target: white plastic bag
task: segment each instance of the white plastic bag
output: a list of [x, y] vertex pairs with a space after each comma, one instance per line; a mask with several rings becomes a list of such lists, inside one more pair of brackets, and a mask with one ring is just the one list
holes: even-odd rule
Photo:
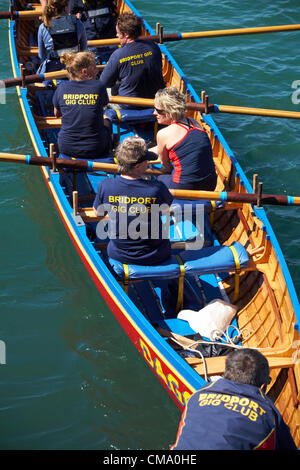
[[183, 310], [179, 312], [177, 318], [187, 321], [192, 329], [201, 335], [213, 341], [218, 337], [222, 336], [231, 322], [237, 311], [237, 307], [220, 299], [215, 299], [209, 303], [202, 309], [198, 311], [188, 310]]

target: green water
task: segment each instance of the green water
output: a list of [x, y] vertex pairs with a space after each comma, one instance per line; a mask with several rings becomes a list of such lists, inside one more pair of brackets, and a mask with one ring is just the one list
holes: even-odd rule
[[[0, 366], [0, 449], [168, 449], [175, 439], [180, 413], [135, 349], [99, 295], [69, 239], [51, 201], [38, 168], [0, 164], [0, 339], [6, 343], [6, 364]], [[300, 79], [298, 44], [299, 32], [182, 41], [167, 46], [198, 93], [204, 89], [213, 103], [300, 111], [300, 105], [292, 104], [293, 82]], [[214, 118], [251, 182], [253, 173], [258, 173], [267, 193], [300, 195], [299, 151], [300, 147], [299, 121], [293, 120], [220, 114]], [[278, 0], [269, 5], [262, 1], [207, 1], [135, 0], [134, 4], [153, 28], [158, 21], [166, 32], [193, 31], [300, 23], [298, 1]], [[300, 294], [300, 208], [268, 207], [267, 213], [284, 254], [298, 294]], [[15, 91], [9, 89], [5, 104], [0, 104], [1, 151], [20, 153], [33, 153]], [[12, 77], [8, 47], [7, 21], [0, 20], [0, 78]], [[7, 1], [0, 0], [0, 11], [7, 10]]]

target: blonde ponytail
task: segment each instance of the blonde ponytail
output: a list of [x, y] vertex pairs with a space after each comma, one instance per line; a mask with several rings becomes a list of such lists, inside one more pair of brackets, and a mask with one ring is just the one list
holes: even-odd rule
[[82, 69], [90, 66], [95, 63], [96, 57], [94, 53], [90, 51], [83, 51], [81, 52], [66, 52], [61, 55], [60, 60], [65, 65], [70, 79], [72, 80], [81, 79], [82, 77]]

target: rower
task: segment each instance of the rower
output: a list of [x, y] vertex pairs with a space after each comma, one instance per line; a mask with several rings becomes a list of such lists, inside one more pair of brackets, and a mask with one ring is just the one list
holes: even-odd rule
[[69, 0], [48, 0], [47, 4], [43, 9], [43, 23], [39, 26], [38, 33], [38, 42], [39, 56], [41, 63], [37, 73], [43, 73], [63, 69], [64, 67], [60, 60], [60, 56], [67, 51], [83, 51], [87, 49], [87, 42], [86, 33], [82, 22], [73, 15], [68, 15], [68, 10]]
[[60, 153], [66, 156], [88, 159], [98, 159], [107, 161], [107, 155], [111, 152], [112, 140], [111, 126], [109, 120], [105, 119], [103, 115], [103, 108], [108, 102], [108, 96], [105, 88], [96, 77], [98, 72], [96, 67], [95, 54], [89, 51], [75, 53], [71, 52], [65, 53], [61, 56], [61, 60], [66, 66], [68, 74], [69, 80], [61, 83], [55, 92], [53, 99], [54, 111], [55, 116], [62, 116], [62, 124], [58, 139], [58, 145]]
[[130, 13], [125, 13], [118, 17], [116, 25], [117, 36], [120, 39], [121, 47], [114, 51], [101, 75], [100, 79], [106, 87], [111, 88], [119, 81], [118, 95], [123, 96], [131, 97], [154, 98], [156, 91], [165, 86], [162, 71], [162, 59], [159, 47], [152, 40], [142, 40], [138, 39], [142, 32], [143, 22], [142, 18]]
[[[116, 37], [116, 0], [70, 0], [70, 12], [77, 15], [83, 23], [85, 28], [88, 40], [107, 39]], [[97, 59], [99, 63], [106, 63], [113, 51], [116, 50], [116, 46], [109, 46], [107, 47], [92, 48], [91, 50], [96, 53]]]
[[179, 427], [175, 444], [170, 449], [175, 451], [192, 450], [297, 450], [296, 446], [290, 431], [281, 414], [269, 397], [265, 395], [267, 386], [271, 382], [268, 360], [257, 350], [249, 348], [234, 349], [227, 357], [224, 376], [195, 392], [189, 399], [183, 413]]
[[[173, 198], [165, 185], [155, 180], [143, 179], [149, 160], [153, 160], [153, 154], [148, 151], [144, 140], [134, 135], [123, 140], [117, 147], [116, 156], [118, 163], [118, 172], [122, 175], [114, 179], [104, 179], [99, 184], [96, 197], [93, 205], [96, 216], [103, 216], [108, 212], [109, 242], [107, 248], [107, 253], [110, 259], [126, 264], [133, 264], [147, 266], [157, 265], [170, 257], [171, 249], [169, 237], [164, 235], [161, 217], [161, 211], [168, 211]], [[98, 238], [107, 238], [107, 231], [98, 226], [97, 231]], [[100, 237], [100, 228], [105, 236]]]
[[169, 175], [162, 175], [158, 177], [160, 181], [164, 182], [168, 188], [176, 189], [205, 190], [213, 191], [216, 187], [217, 177], [213, 159], [211, 143], [205, 131], [196, 120], [185, 117], [186, 109], [186, 96], [175, 87], [167, 87], [157, 92], [155, 96], [154, 105], [154, 111], [158, 124], [164, 126], [157, 134], [157, 146], [150, 149], [156, 153], [165, 170], [172, 173]]
[[[66, 65], [69, 80], [62, 81], [55, 91], [53, 98], [54, 113], [56, 117], [62, 116], [62, 122], [61, 129], [58, 135], [58, 147], [61, 158], [74, 158], [94, 160], [102, 162], [114, 163], [114, 159], [110, 152], [112, 148], [112, 127], [110, 121], [103, 116], [103, 108], [108, 102], [108, 96], [105, 88], [96, 77], [98, 72], [96, 65], [95, 55], [92, 51], [76, 52], [72, 52], [64, 53], [61, 57], [62, 63]], [[71, 175], [69, 173], [68, 182]]]

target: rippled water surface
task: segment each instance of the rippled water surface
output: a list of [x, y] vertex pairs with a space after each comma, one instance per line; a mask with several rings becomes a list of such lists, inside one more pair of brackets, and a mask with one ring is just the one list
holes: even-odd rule
[[[174, 442], [180, 413], [131, 344], [99, 295], [66, 233], [45, 187], [39, 169], [0, 163], [0, 337], [6, 344], [6, 365], [0, 366], [0, 449], [167, 449]], [[191, 40], [169, 44], [168, 48], [198, 93], [205, 89], [212, 103], [300, 111], [300, 106], [292, 102], [293, 82], [300, 79], [298, 46], [299, 32], [279, 33]], [[294, 120], [220, 114], [214, 118], [250, 181], [254, 172], [258, 173], [266, 193], [300, 195], [299, 149], [300, 145], [299, 121]], [[164, 32], [183, 32], [300, 23], [299, 3], [291, 0], [277, 0], [269, 5], [260, 0], [240, 2], [235, 0], [207, 1], [135, 0], [133, 4], [154, 29], [157, 21], [164, 26]], [[268, 207], [267, 213], [283, 251], [297, 291], [300, 295], [300, 208]], [[1, 151], [20, 153], [33, 153], [15, 91], [9, 89], [5, 104], [0, 104]], [[8, 45], [7, 22], [0, 19], [0, 78], [12, 77]], [[0, 0], [0, 11], [7, 10], [7, 1]]]

